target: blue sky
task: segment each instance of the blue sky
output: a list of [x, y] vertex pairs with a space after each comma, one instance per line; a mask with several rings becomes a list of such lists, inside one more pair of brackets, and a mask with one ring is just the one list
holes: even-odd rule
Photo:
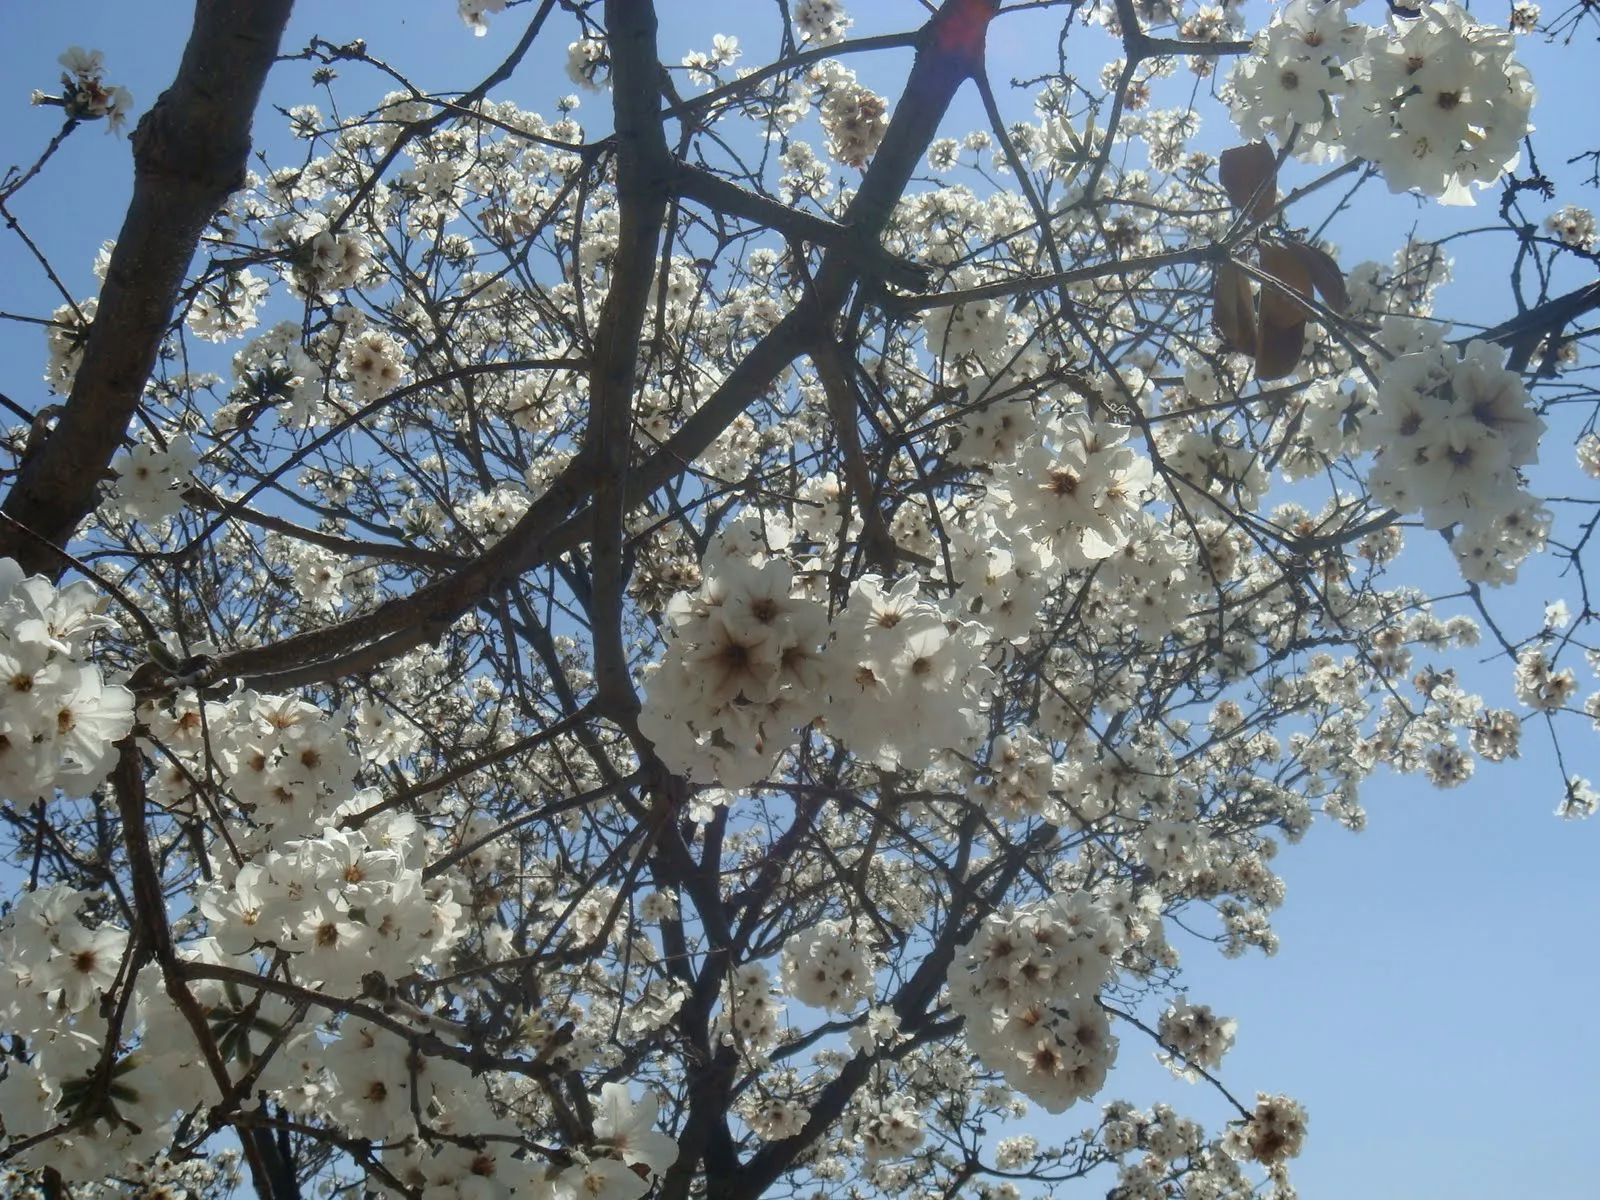
[[[1449, 794], [1383, 773], [1365, 791], [1370, 827], [1359, 836], [1323, 824], [1279, 859], [1289, 895], [1276, 923], [1283, 942], [1277, 958], [1228, 961], [1196, 944], [1184, 955], [1192, 998], [1239, 1019], [1239, 1038], [1222, 1076], [1237, 1095], [1284, 1090], [1309, 1107], [1312, 1135], [1295, 1175], [1306, 1198], [1478, 1200], [1522, 1195], [1564, 1200], [1600, 1196], [1589, 1153], [1600, 1031], [1586, 1010], [1600, 983], [1595, 931], [1600, 881], [1595, 865], [1600, 826], [1565, 824], [1553, 816], [1561, 780], [1541, 733], [1530, 724], [1523, 762], [1482, 766], [1470, 784]], [[74, 42], [105, 51], [108, 80], [131, 88], [140, 114], [172, 77], [191, 10], [173, 0], [134, 5], [111, 0], [55, 0], [48, 4], [6, 3], [0, 61], [0, 166], [29, 163], [59, 125], [59, 110], [28, 108], [28, 91], [55, 85], [55, 56]], [[450, 0], [300, 0], [284, 50], [298, 50], [313, 33], [338, 43], [357, 37], [427, 90], [467, 88], [499, 62], [531, 12], [527, 7], [494, 17], [491, 35], [475, 39], [461, 25]], [[129, 187], [128, 142], [84, 127], [12, 208], [79, 297], [93, 292], [93, 252], [118, 230]], [[1540, 88], [1541, 166], [1564, 184], [1555, 204], [1533, 206], [1534, 215], [1596, 198], [1560, 160], [1594, 143], [1577, 104], [1588, 45], [1553, 51], [1526, 38], [1519, 44]], [[1440, 229], [1493, 220], [1493, 193], [1474, 213], [1429, 211], [1378, 194], [1337, 232], [1347, 262], [1389, 255], [1413, 221]], [[1226, 1114], [1206, 1090], [1174, 1082], [1129, 1038], [1106, 1094], [1144, 1105], [1161, 1098], [1216, 1124]], [[1457, 255], [1457, 283], [1440, 307], [1491, 322], [1510, 313], [1503, 265], [1489, 241]], [[662, 2], [664, 54], [709, 48], [712, 32], [738, 31], [756, 7], [770, 26], [770, 6], [674, 3]], [[1044, 15], [1001, 20], [990, 37], [995, 85], [1048, 68], [1056, 49]], [[44, 338], [38, 329], [0, 320], [0, 390], [30, 409], [43, 404]], [[547, 53], [537, 53], [500, 96], [553, 116], [554, 98], [574, 90], [561, 69], [571, 18], [559, 17]], [[58, 301], [16, 237], [0, 229], [0, 311], [45, 314]], [[908, 28], [921, 18], [915, 0], [857, 0], [858, 33]], [[269, 81], [269, 104], [328, 103], [310, 87], [308, 63], [285, 63]], [[1575, 593], [1546, 568], [1517, 596], [1528, 628], [1546, 600]], [[1508, 704], [1511, 668], [1503, 660], [1462, 667], [1469, 684]], [[1572, 771], [1600, 778], [1593, 733], [1570, 722], [1564, 744]], [[1593, 483], [1576, 474], [1562, 429], [1545, 446], [1568, 494], [1593, 494]], [[910, 54], [900, 51], [858, 71], [892, 97]], [[1077, 59], [1091, 71], [1112, 49], [1102, 33], [1074, 33]], [[983, 123], [969, 86], [943, 132], [956, 137]], [[287, 145], [282, 119], [264, 109], [257, 139], [281, 151]], [[1431, 553], [1424, 582], [1451, 588], [1444, 555]], [[1205, 140], [1228, 138], [1223, 110], [1210, 105]], [[388, 90], [341, 66], [353, 96]], [[604, 98], [586, 95], [578, 116], [602, 125]], [[1076, 1110], [1060, 1119], [1069, 1132], [1092, 1118]], [[1382, 11], [1369, 2], [1356, 14], [1376, 22]], [[764, 49], [747, 35], [749, 59]]]

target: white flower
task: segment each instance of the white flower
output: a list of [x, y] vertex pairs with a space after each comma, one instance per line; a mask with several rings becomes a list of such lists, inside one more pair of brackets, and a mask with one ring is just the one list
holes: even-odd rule
[[1567, 247], [1586, 252], [1592, 251], [1596, 244], [1596, 219], [1590, 210], [1574, 205], [1568, 205], [1545, 219], [1544, 229], [1555, 236]]
[[86, 50], [79, 46], [74, 45], [58, 57], [58, 62], [69, 72], [80, 80], [97, 79], [103, 72], [103, 53], [98, 50]]
[[572, 1200], [637, 1200], [649, 1190], [649, 1183], [620, 1162], [602, 1158], [567, 1168], [554, 1181], [559, 1194], [571, 1195]]
[[1565, 794], [1561, 804], [1556, 811], [1559, 816], [1568, 819], [1578, 819], [1590, 817], [1600, 808], [1600, 792], [1595, 789], [1587, 778], [1572, 776], [1567, 779]]
[[484, 36], [488, 30], [488, 23], [485, 18], [485, 13], [498, 13], [505, 9], [507, 0], [458, 0], [458, 11], [463, 21], [472, 31], [475, 36]]
[[795, 0], [793, 11], [794, 21], [803, 41], [826, 44], [841, 40], [853, 21], [846, 13], [840, 0]]
[[810, 932], [796, 934], [786, 943], [783, 952], [783, 974], [785, 990], [803, 1003], [835, 1012], [848, 1012], [875, 993], [875, 980], [870, 954], [858, 938], [837, 927], [824, 925]]
[[189, 482], [199, 463], [199, 456], [187, 434], [178, 434], [168, 438], [164, 449], [144, 440], [112, 461], [111, 467], [117, 477], [109, 492], [109, 501], [118, 505], [128, 517], [150, 523], [174, 515], [184, 507], [182, 490]]
[[[61, 100], [68, 115], [77, 120], [107, 119], [109, 132], [120, 132], [132, 107], [132, 97], [125, 87], [106, 85], [103, 81], [103, 56], [100, 51], [74, 46], [57, 58], [65, 70], [61, 79], [67, 94]], [[36, 92], [35, 103], [42, 98]]]
[[809, 1117], [809, 1110], [791, 1101], [771, 1099], [759, 1103], [747, 1118], [751, 1127], [764, 1141], [778, 1141], [797, 1136], [802, 1132]]
[[598, 1143], [616, 1152], [628, 1166], [643, 1166], [658, 1176], [677, 1160], [678, 1145], [671, 1137], [654, 1129], [659, 1105], [656, 1096], [648, 1090], [639, 1102], [631, 1100], [626, 1087], [618, 1083], [605, 1083], [595, 1102], [594, 1133]]
[[357, 402], [367, 403], [400, 386], [408, 375], [403, 348], [397, 340], [382, 331], [368, 329], [351, 338], [345, 349], [342, 364], [354, 387]]
[[567, 74], [573, 82], [590, 91], [599, 91], [609, 75], [609, 64], [605, 42], [599, 39], [585, 38], [568, 45]]
[[70, 1012], [81, 1012], [96, 1002], [101, 992], [110, 989], [119, 974], [128, 939], [127, 932], [107, 925], [91, 930], [73, 922], [63, 924], [55, 941], [57, 953], [42, 965], [37, 974], [36, 982], [41, 992], [60, 993], [61, 1002]]

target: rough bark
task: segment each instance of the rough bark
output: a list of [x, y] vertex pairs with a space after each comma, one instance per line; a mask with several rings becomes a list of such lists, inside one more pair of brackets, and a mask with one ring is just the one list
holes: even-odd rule
[[[5, 513], [49, 543], [63, 547], [95, 504], [103, 475], [120, 446], [152, 370], [188, 268], [205, 227], [245, 177], [252, 119], [267, 72], [275, 58], [294, 0], [197, 0], [193, 28], [175, 79], [139, 123], [132, 136], [135, 170], [133, 196], [117, 241], [73, 388], [54, 429], [23, 466], [2, 507]], [[8, 525], [0, 525], [0, 556], [15, 557], [27, 571], [59, 572], [60, 562], [45, 545]]]

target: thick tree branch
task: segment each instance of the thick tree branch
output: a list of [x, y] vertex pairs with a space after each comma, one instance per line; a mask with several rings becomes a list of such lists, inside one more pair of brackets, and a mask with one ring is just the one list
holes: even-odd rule
[[783, 204], [698, 167], [680, 162], [674, 165], [673, 185], [677, 194], [700, 203], [713, 210], [774, 229], [790, 239], [807, 241], [826, 248], [840, 248], [858, 252], [862, 260], [857, 264], [864, 274], [874, 275], [895, 286], [920, 291], [928, 285], [930, 269], [888, 253], [877, 241], [864, 240], [848, 226]]
[[656, 14], [649, 0], [607, 0], [605, 8], [611, 49], [617, 156], [618, 239], [605, 298], [599, 316], [590, 386], [590, 414], [581, 455], [594, 472], [593, 505], [595, 516], [591, 557], [594, 592], [590, 613], [600, 710], [635, 734], [634, 719], [640, 705], [630, 680], [622, 629], [626, 569], [623, 560], [627, 479], [631, 460], [633, 400], [642, 328], [651, 301], [672, 169], [660, 114], [659, 58], [656, 41]]
[[1519, 372], [1526, 369], [1538, 347], [1548, 339], [1552, 344], [1550, 357], [1553, 361], [1554, 344], [1565, 327], [1590, 312], [1600, 308], [1600, 280], [1544, 302], [1505, 322], [1462, 340], [1461, 344], [1475, 340], [1490, 341], [1509, 350], [1508, 367]]
[[[135, 166], [134, 193], [112, 256], [73, 388], [54, 431], [22, 469], [3, 506], [5, 512], [58, 545], [64, 545], [96, 503], [101, 477], [120, 445], [151, 372], [179, 290], [204, 228], [245, 177], [252, 117], [294, 0], [198, 0], [193, 29], [175, 80], [139, 123], [132, 137]], [[53, 571], [60, 565], [39, 546], [0, 527], [0, 556], [13, 556], [29, 571]]]

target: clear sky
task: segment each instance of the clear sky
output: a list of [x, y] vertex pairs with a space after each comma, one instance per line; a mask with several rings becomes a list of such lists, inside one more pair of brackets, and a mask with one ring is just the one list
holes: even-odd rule
[[[1553, 816], [1561, 781], [1542, 734], [1530, 723], [1523, 762], [1481, 766], [1470, 784], [1449, 794], [1383, 773], [1365, 791], [1370, 829], [1356, 836], [1324, 823], [1279, 858], [1289, 895], [1276, 923], [1283, 945], [1276, 958], [1229, 961], [1194, 943], [1184, 956], [1193, 999], [1239, 1019], [1239, 1037], [1222, 1075], [1235, 1094], [1283, 1090], [1308, 1105], [1311, 1137], [1294, 1175], [1309, 1200], [1534, 1197], [1575, 1200], [1600, 1196], [1592, 1162], [1594, 1092], [1600, 1072], [1600, 1027], [1589, 1011], [1600, 984], [1598, 824], [1565, 824]], [[172, 77], [193, 10], [177, 0], [54, 0], [46, 4], [0, 0], [0, 167], [30, 163], [59, 125], [59, 110], [28, 108], [29, 90], [55, 85], [55, 56], [74, 43], [105, 51], [108, 80], [133, 90], [138, 117]], [[336, 43], [364, 37], [370, 50], [431, 91], [470, 87], [502, 58], [532, 12], [526, 7], [493, 17], [490, 36], [475, 39], [461, 26], [450, 0], [300, 0], [284, 48], [294, 52], [314, 33]], [[78, 297], [93, 293], [93, 252], [118, 230], [130, 183], [128, 141], [84, 127], [12, 207]], [[1560, 160], [1600, 142], [1582, 108], [1594, 51], [1583, 40], [1562, 52], [1524, 38], [1520, 53], [1536, 72], [1544, 170], [1565, 183], [1555, 203], [1531, 207], [1538, 218], [1563, 203], [1592, 204], [1596, 198]], [[1427, 212], [1405, 197], [1366, 207], [1337, 231], [1346, 261], [1388, 256], [1414, 221], [1435, 229], [1493, 222], [1492, 192], [1476, 211]], [[1176, 1083], [1128, 1038], [1106, 1094], [1142, 1105], [1161, 1098], [1216, 1125], [1226, 1114], [1204, 1088]], [[770, 5], [662, 1], [664, 55], [709, 48], [712, 33], [739, 31], [757, 7], [770, 27]], [[1502, 259], [1477, 247], [1457, 255], [1457, 284], [1439, 307], [1492, 322], [1511, 313]], [[42, 331], [0, 319], [0, 390], [30, 409], [44, 404]], [[990, 38], [995, 84], [1045, 69], [1055, 53], [1043, 16], [1001, 19]], [[59, 301], [17, 237], [0, 228], [0, 311], [44, 314]], [[496, 95], [553, 116], [554, 98], [574, 90], [561, 69], [571, 18], [561, 17], [545, 51]], [[856, 0], [857, 33], [909, 28], [922, 19], [916, 0]], [[283, 63], [269, 80], [268, 104], [327, 103], [310, 85], [308, 63]], [[1498, 704], [1510, 703], [1510, 665], [1461, 663], [1468, 683]], [[1565, 741], [1569, 770], [1600, 779], [1594, 735], [1570, 723]], [[1548, 569], [1518, 595], [1530, 608], [1518, 625], [1531, 626], [1543, 601], [1577, 593]], [[1544, 449], [1564, 486], [1592, 495], [1559, 431]], [[856, 65], [864, 80], [893, 96], [908, 52]], [[1075, 32], [1077, 60], [1092, 69], [1113, 51], [1102, 33]], [[982, 124], [970, 86], [943, 132], [956, 137]], [[285, 122], [264, 108], [257, 138], [286, 158]], [[1230, 137], [1223, 110], [1207, 102], [1205, 142], [1214, 148]], [[585, 95], [579, 118], [603, 126], [604, 97]], [[1450, 589], [1447, 559], [1432, 554], [1427, 582]], [[360, 100], [386, 88], [341, 67]], [[1087, 1109], [1060, 1117], [1067, 1132], [1093, 1120]], [[1382, 9], [1369, 1], [1356, 14], [1377, 22]], [[747, 36], [747, 58], [764, 49]]]

